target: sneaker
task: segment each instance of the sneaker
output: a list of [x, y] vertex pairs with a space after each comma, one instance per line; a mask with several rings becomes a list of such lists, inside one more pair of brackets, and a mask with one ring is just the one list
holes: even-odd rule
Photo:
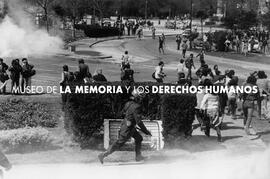
[[98, 158], [101, 164], [105, 163], [104, 162], [104, 154], [102, 153], [98, 155]]
[[141, 155], [138, 156], [137, 155], [135, 161], [136, 159], [136, 162], [144, 161], [146, 157], [145, 157]]
[[221, 136], [218, 136], [218, 140], [217, 138], [218, 142], [223, 142], [223, 140]]

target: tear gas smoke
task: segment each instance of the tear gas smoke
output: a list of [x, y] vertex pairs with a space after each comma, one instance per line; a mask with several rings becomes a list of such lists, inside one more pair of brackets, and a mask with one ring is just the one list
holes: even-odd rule
[[57, 37], [50, 36], [45, 30], [39, 29], [34, 25], [34, 17], [29, 17], [23, 9], [24, 5], [18, 0], [9, 0], [7, 2], [8, 10], [8, 14], [4, 18], [0, 24], [0, 57], [26, 57], [32, 55], [43, 55], [58, 52], [61, 48], [63, 44], [62, 40]]

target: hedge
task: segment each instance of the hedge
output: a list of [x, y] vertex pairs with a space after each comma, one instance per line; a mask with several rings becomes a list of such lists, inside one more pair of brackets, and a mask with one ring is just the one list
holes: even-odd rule
[[27, 127], [47, 127], [51, 128], [56, 127], [58, 122], [58, 118], [56, 116], [52, 115], [49, 109], [49, 108], [50, 107], [45, 104], [33, 102], [26, 102], [23, 100], [19, 98], [12, 98], [8, 100], [0, 103], [0, 130], [5, 130], [22, 128]]
[[120, 33], [119, 28], [115, 27], [102, 27], [98, 25], [87, 25], [82, 24], [78, 25], [75, 25], [75, 28], [78, 30], [83, 30], [86, 36], [92, 38], [98, 38], [105, 37], [116, 36], [123, 35], [121, 34]]
[[50, 134], [49, 131], [43, 128], [21, 128], [23, 129], [18, 129], [10, 130], [0, 131], [0, 145], [3, 147], [1, 148], [4, 152], [11, 153], [19, 153], [30, 152], [34, 150], [43, 150], [51, 146], [52, 139]]
[[[125, 103], [129, 100], [130, 94], [125, 93], [121, 94], [78, 94], [72, 93], [63, 95], [63, 102], [66, 116], [65, 124], [66, 130], [70, 132], [74, 137], [75, 141], [79, 142], [82, 147], [97, 147], [97, 140], [94, 139], [95, 137], [102, 138], [102, 128], [104, 119], [116, 119], [123, 118], [123, 114], [121, 112]], [[178, 131], [175, 135], [182, 133], [188, 134], [186, 128], [190, 128], [194, 118], [192, 110], [196, 105], [196, 95], [164, 95], [149, 93], [144, 97], [142, 104], [142, 109], [145, 119], [154, 120], [163, 120], [164, 124], [164, 132], [165, 142], [172, 143], [171, 135], [178, 125]], [[126, 84], [119, 82], [114, 82], [110, 83], [95, 83], [91, 85], [101, 85], [120, 86], [124, 87]], [[144, 86], [163, 85], [165, 84], [150, 83], [147, 82], [143, 83], [136, 83], [130, 86]], [[72, 84], [72, 88], [74, 91], [75, 84]]]
[[194, 121], [195, 107], [197, 103], [196, 95], [190, 94], [180, 94], [182, 95], [176, 94], [178, 95], [166, 95], [162, 96], [161, 108], [162, 112], [163, 137], [164, 137], [165, 142], [166, 146], [173, 147], [171, 146], [177, 145], [178, 141], [182, 139], [188, 137], [192, 135], [192, 125]]

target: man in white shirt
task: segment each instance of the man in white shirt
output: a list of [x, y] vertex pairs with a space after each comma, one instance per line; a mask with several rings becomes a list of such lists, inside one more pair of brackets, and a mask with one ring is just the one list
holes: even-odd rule
[[181, 59], [179, 64], [177, 66], [177, 73], [179, 74], [180, 73], [184, 73], [185, 71], [185, 66], [184, 62], [186, 62], [182, 59]]
[[155, 79], [156, 79], [158, 83], [163, 83], [163, 78], [166, 76], [163, 72], [164, 62], [160, 61], [162, 62], [159, 62], [159, 64], [155, 69]]

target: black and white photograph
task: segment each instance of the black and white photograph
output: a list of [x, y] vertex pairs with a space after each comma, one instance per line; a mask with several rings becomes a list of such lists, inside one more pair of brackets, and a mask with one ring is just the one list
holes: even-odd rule
[[156, 179], [270, 179], [270, 0], [0, 0], [0, 179]]

